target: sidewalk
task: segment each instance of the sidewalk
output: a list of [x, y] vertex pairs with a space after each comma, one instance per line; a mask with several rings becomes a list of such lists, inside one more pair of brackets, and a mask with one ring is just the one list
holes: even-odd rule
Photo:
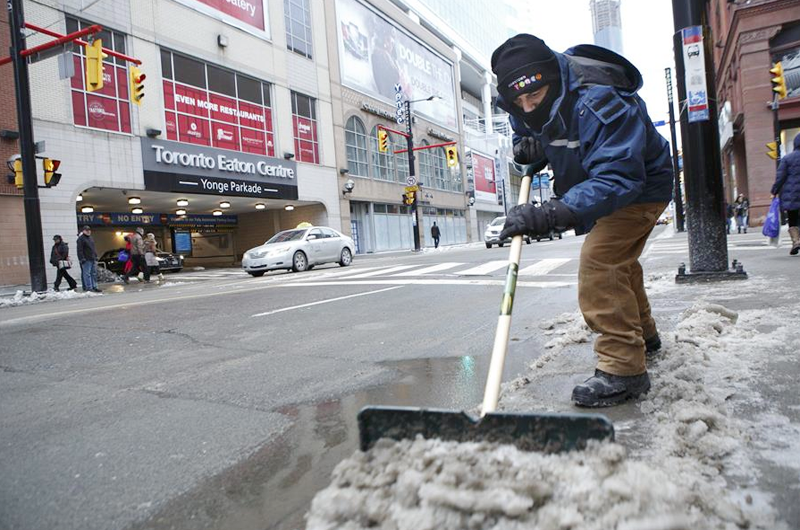
[[[689, 263], [686, 234], [663, 234], [651, 243], [643, 265], [651, 303], [664, 346], [648, 366], [653, 388], [645, 398], [614, 408], [596, 410], [613, 420], [617, 444], [595, 446], [578, 453], [551, 455], [518, 452], [515, 448], [421, 440], [378, 446], [365, 456], [357, 454], [336, 467], [330, 486], [318, 494], [309, 513], [308, 529], [328, 528], [363, 517], [374, 523], [412, 518], [430, 528], [456, 529], [478, 520], [505, 528], [617, 528], [634, 529], [756, 528], [765, 530], [800, 528], [800, 457], [800, 403], [797, 397], [800, 301], [797, 284], [800, 257], [789, 257], [787, 246], [776, 250], [754, 236], [730, 235], [730, 259], [740, 259], [749, 275], [749, 280], [695, 285], [676, 285], [674, 279], [679, 262]], [[522, 346], [534, 357], [527, 372], [503, 386], [500, 410], [523, 412], [590, 412], [570, 404], [571, 389], [593, 373], [596, 358], [592, 348], [594, 337], [577, 310], [539, 325], [540, 332]]]

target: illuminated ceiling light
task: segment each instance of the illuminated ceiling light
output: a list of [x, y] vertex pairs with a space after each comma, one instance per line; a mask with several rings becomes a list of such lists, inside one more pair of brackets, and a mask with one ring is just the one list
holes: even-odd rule
[[183, 198], [176, 200], [176, 203], [178, 207], [185, 207], [189, 205], [189, 201], [187, 199]]
[[120, 231], [116, 231], [115, 234], [118, 237], [120, 237], [124, 234]]
[[131, 213], [134, 214], [142, 214], [143, 212], [143, 208], [139, 207], [135, 207], [131, 209]]
[[292, 211], [294, 210], [294, 206], [290, 204], [288, 205], [287, 205], [283, 208], [287, 211]]
[[211, 213], [215, 216], [221, 216], [223, 214], [222, 210], [215, 210]]
[[186, 215], [187, 211], [184, 209], [180, 209], [176, 210], [175, 214], [179, 216], [182, 216]]
[[83, 201], [83, 197], [82, 194], [79, 194], [76, 198], [76, 202], [80, 202]]
[[87, 206], [89, 205], [81, 207], [81, 212], [84, 213], [93, 213], [94, 211], [94, 210], [93, 206]]
[[231, 203], [227, 201], [222, 201], [224, 202], [220, 202], [220, 208], [227, 209], [225, 208], [230, 208], [231, 204]]
[[262, 210], [266, 208], [266, 205], [263, 203], [257, 203], [255, 206], [256, 209], [258, 210]]
[[129, 197], [128, 200], [129, 205], [136, 205], [141, 204], [141, 198], [137, 197]]

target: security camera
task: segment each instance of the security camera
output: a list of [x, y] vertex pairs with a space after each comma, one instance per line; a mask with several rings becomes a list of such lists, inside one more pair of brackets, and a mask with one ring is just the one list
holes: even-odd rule
[[475, 204], [475, 197], [469, 197], [469, 205], [472, 206]]
[[344, 190], [348, 192], [352, 192], [355, 186], [355, 182], [351, 179], [348, 179], [344, 184]]

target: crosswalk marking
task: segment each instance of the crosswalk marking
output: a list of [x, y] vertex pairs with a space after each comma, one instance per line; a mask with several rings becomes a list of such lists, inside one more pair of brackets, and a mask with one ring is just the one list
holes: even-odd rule
[[369, 271], [381, 270], [386, 269], [386, 265], [381, 267], [365, 267], [351, 268], [347, 267], [343, 269], [335, 269], [331, 268], [327, 269], [318, 269], [312, 272], [317, 272], [316, 277], [332, 278], [362, 273]]
[[388, 268], [364, 273], [356, 274], [352, 276], [346, 276], [345, 279], [353, 279], [366, 278], [386, 274], [390, 274], [398, 272], [412, 268], [419, 265], [402, 265]]
[[523, 268], [518, 272], [518, 276], [528, 276], [545, 275], [572, 260], [568, 258], [554, 258], [552, 259], [544, 259], [530, 266]]
[[453, 268], [458, 266], [463, 265], [463, 263], [453, 262], [449, 262], [445, 263], [442, 263], [413, 271], [400, 272], [391, 276], [419, 276], [433, 273], [442, 271]]
[[495, 271], [503, 268], [508, 265], [508, 260], [499, 260], [497, 261], [491, 261], [475, 267], [461, 271], [460, 271], [455, 274], [462, 275], [487, 275]]

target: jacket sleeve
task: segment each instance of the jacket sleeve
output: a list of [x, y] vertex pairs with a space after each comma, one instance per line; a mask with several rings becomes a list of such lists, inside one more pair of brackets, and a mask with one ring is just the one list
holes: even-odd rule
[[638, 105], [626, 102], [610, 88], [602, 87], [605, 91], [594, 95], [596, 104], [587, 103], [580, 114], [579, 123], [579, 134], [582, 166], [589, 178], [572, 187], [561, 199], [577, 216], [585, 229], [589, 229], [598, 219], [630, 204], [639, 196], [644, 188], [646, 177], [644, 154], [646, 143], [646, 127]]
[[85, 243], [80, 236], [77, 240], [76, 251], [79, 262], [83, 263], [87, 259], [85, 255]]
[[778, 195], [786, 181], [788, 173], [787, 169], [786, 158], [784, 157], [779, 164], [776, 174], [776, 180], [772, 187], [771, 192], [772, 195]]

